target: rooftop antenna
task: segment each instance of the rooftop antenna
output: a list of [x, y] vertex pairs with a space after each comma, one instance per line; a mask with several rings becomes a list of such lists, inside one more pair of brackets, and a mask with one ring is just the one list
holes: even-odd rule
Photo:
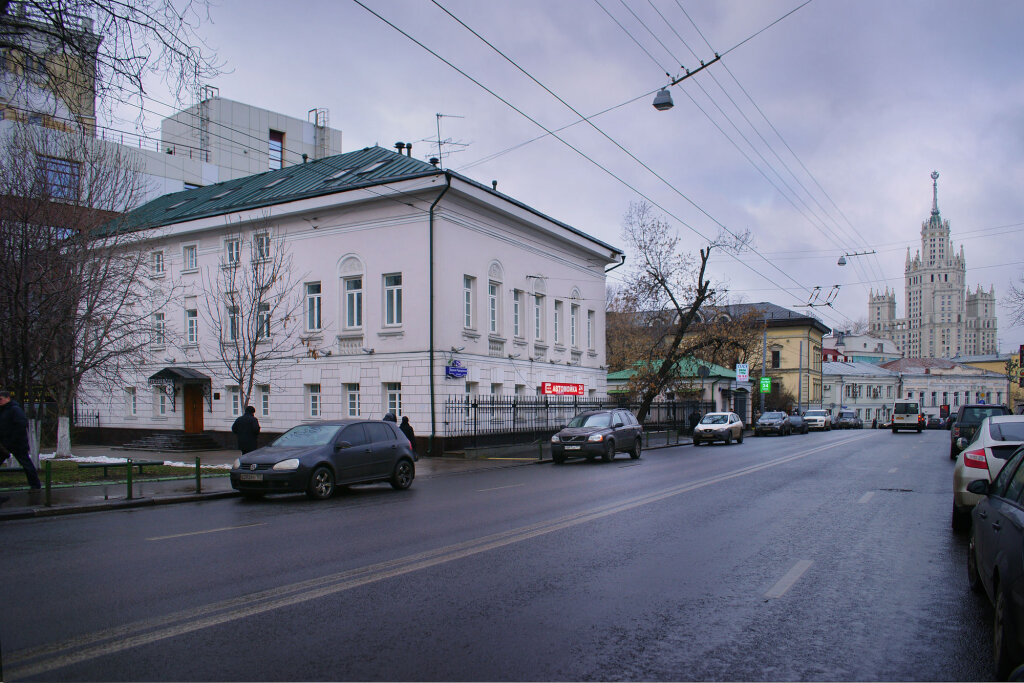
[[436, 113], [436, 119], [437, 141], [438, 152], [437, 156], [440, 161], [440, 167], [443, 171], [443, 160], [445, 156], [441, 146], [445, 144], [466, 147], [465, 143], [460, 143], [454, 142], [450, 139], [441, 139], [440, 122], [442, 117], [464, 119], [465, 117], [461, 115], [455, 115]]

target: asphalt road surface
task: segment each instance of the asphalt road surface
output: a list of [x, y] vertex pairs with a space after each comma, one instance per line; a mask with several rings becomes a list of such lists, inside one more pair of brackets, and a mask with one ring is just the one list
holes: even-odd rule
[[747, 439], [741, 444], [648, 450], [638, 462], [620, 454], [612, 464], [582, 461], [486, 470], [417, 479], [410, 491], [396, 492], [386, 485], [354, 487], [324, 503], [291, 496], [253, 502], [236, 499], [4, 523], [0, 528], [3, 680], [985, 680], [991, 677], [991, 609], [965, 586], [965, 539], [950, 532], [951, 477], [947, 432], [901, 433], [861, 430]]

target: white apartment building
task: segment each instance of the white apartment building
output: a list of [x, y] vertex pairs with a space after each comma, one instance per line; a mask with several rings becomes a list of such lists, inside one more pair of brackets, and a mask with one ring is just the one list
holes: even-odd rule
[[937, 172], [933, 172], [933, 203], [930, 218], [921, 225], [921, 250], [912, 258], [908, 247], [905, 268], [905, 315], [897, 319], [895, 291], [869, 292], [869, 331], [871, 335], [891, 339], [905, 357], [950, 358], [957, 354], [978, 355], [997, 353], [997, 327], [995, 294], [992, 286], [987, 292], [979, 285], [973, 293], [966, 285], [966, 264], [963, 245], [957, 254], [950, 239], [949, 220], [942, 220], [937, 203]]
[[943, 359], [923, 358], [905, 358], [882, 364], [883, 368], [899, 373], [901, 398], [909, 400], [916, 400], [921, 404], [922, 410], [930, 416], [939, 416], [942, 405], [948, 406], [951, 413], [962, 405], [972, 403], [1008, 404], [1006, 375]]
[[[605, 267], [623, 261], [623, 252], [473, 180], [390, 150], [374, 147], [157, 198], [127, 216], [142, 248], [151, 251], [155, 277], [182, 291], [174, 302], [154, 311], [154, 337], [148, 360], [122, 387], [84, 386], [78, 402], [82, 410], [99, 412], [103, 428], [135, 434], [146, 430], [227, 431], [242, 409], [238, 389], [215, 359], [223, 335], [204, 314], [203, 298], [225, 301], [225, 292], [209, 291], [220, 268], [245, 266], [250, 256], [238, 243], [255, 240], [263, 251], [287, 249], [292, 258], [292, 272], [301, 276], [302, 321], [287, 321], [302, 339], [295, 352], [258, 370], [252, 400], [265, 432], [281, 432], [303, 421], [354, 416], [379, 417], [389, 410], [409, 417], [419, 436], [444, 436], [443, 406], [447, 397], [477, 394], [535, 396], [543, 382], [583, 385], [584, 395], [605, 394]], [[266, 321], [267, 331], [287, 328], [281, 321]]]
[[869, 427], [874, 419], [884, 423], [890, 417], [893, 403], [900, 395], [900, 378], [898, 372], [881, 367], [871, 362], [823, 362], [822, 367], [822, 407], [829, 409], [834, 417], [840, 409], [853, 410], [865, 423]]

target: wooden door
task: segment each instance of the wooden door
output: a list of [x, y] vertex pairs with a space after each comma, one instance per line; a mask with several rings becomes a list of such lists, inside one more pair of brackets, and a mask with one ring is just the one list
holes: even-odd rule
[[204, 430], [203, 417], [203, 395], [202, 386], [197, 384], [188, 384], [184, 386], [183, 410], [184, 408], [184, 429], [185, 433], [199, 433]]

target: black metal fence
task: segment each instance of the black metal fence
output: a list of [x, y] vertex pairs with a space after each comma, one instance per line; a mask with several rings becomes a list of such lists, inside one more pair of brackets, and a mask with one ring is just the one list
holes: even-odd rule
[[[534, 438], [557, 431], [579, 412], [604, 408], [625, 408], [636, 414], [640, 402], [610, 397], [544, 396], [502, 396], [479, 395], [462, 397], [454, 396], [447, 399], [444, 410], [444, 437], [471, 437], [497, 435], [528, 435]], [[693, 401], [657, 401], [652, 404], [644, 423], [645, 429], [690, 429], [690, 415], [698, 411], [702, 414], [715, 410], [711, 402]]]

